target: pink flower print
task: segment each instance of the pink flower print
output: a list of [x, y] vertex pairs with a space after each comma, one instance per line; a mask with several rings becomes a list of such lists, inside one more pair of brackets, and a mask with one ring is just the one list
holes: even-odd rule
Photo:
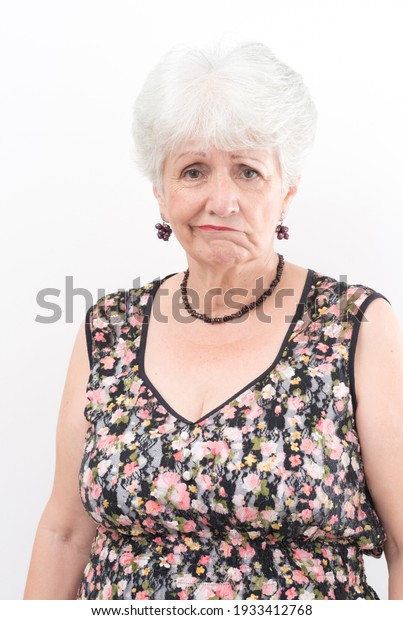
[[175, 486], [170, 497], [171, 502], [180, 509], [184, 510], [188, 510], [190, 507], [190, 497], [187, 488], [186, 484], [182, 483]]
[[196, 531], [196, 524], [193, 520], [189, 520], [185, 522], [183, 526], [183, 531], [186, 533], [192, 532]]
[[249, 420], [253, 420], [257, 418], [262, 414], [263, 410], [263, 408], [255, 402], [254, 402], [252, 406], [249, 410], [245, 410], [245, 415]]
[[124, 515], [122, 515], [117, 518], [118, 524], [124, 526], [128, 526], [132, 525], [132, 522], [130, 518]]
[[321, 342], [316, 345], [316, 348], [324, 353], [326, 353], [329, 348], [330, 347], [326, 344], [322, 342]]
[[270, 441], [263, 441], [260, 445], [260, 450], [262, 455], [265, 456], [269, 456], [275, 452], [277, 448], [277, 444], [272, 440], [268, 440]]
[[289, 458], [292, 467], [296, 467], [301, 464], [301, 460], [300, 455], [294, 455]]
[[95, 484], [91, 487], [89, 495], [94, 499], [98, 499], [101, 494], [102, 490], [101, 486], [99, 484]]
[[337, 398], [343, 398], [349, 394], [350, 392], [349, 388], [347, 387], [345, 383], [342, 382], [337, 385], [333, 386], [333, 393], [336, 397]]
[[162, 492], [164, 496], [169, 488], [176, 485], [180, 479], [179, 475], [174, 472], [166, 471], [156, 477], [155, 484], [156, 488]]
[[106, 369], [112, 369], [115, 363], [115, 359], [109, 355], [101, 360], [101, 363], [105, 370]]
[[233, 589], [229, 583], [219, 583], [216, 587], [216, 596], [217, 594], [219, 600], [230, 600], [234, 598], [234, 593]]
[[87, 466], [84, 470], [83, 475], [83, 483], [85, 486], [89, 486], [91, 483], [93, 479], [92, 470], [88, 467]]
[[235, 515], [240, 521], [244, 522], [248, 522], [253, 520], [257, 517], [258, 511], [257, 509], [248, 507], [241, 507], [236, 510]]
[[238, 397], [237, 401], [240, 407], [245, 406], [251, 405], [255, 400], [255, 396], [254, 391], [253, 391], [249, 389]]
[[319, 560], [314, 560], [314, 562], [313, 573], [317, 582], [322, 583], [325, 579], [325, 575], [323, 567]]
[[357, 512], [357, 517], [360, 521], [366, 518], [367, 515], [366, 514], [362, 509], [361, 507], [358, 507]]
[[298, 593], [297, 592], [295, 588], [296, 587], [293, 587], [285, 591], [285, 593], [288, 600], [290, 600], [295, 599]]
[[339, 460], [343, 452], [343, 447], [341, 443], [339, 438], [335, 436], [332, 437], [331, 445], [331, 449], [330, 458], [334, 460]]
[[222, 412], [225, 416], [225, 417], [229, 419], [233, 419], [235, 417], [236, 411], [237, 411], [235, 407], [231, 405], [225, 405], [227, 406], [223, 407]]
[[131, 362], [135, 359], [135, 354], [129, 348], [125, 353], [125, 354], [122, 360], [123, 365], [128, 366], [132, 363]]
[[223, 462], [228, 458], [230, 451], [228, 444], [224, 441], [208, 441], [204, 443], [211, 453], [215, 456], [220, 456], [220, 461]]
[[269, 596], [273, 594], [277, 591], [277, 584], [273, 578], [262, 584], [262, 594]]
[[196, 584], [197, 578], [188, 573], [188, 574], [183, 575], [176, 578], [176, 586], [179, 588], [190, 588], [195, 582]]
[[296, 411], [304, 407], [304, 403], [301, 397], [297, 396], [295, 396], [287, 399], [287, 408], [292, 411]]
[[133, 560], [133, 556], [134, 557], [132, 552], [125, 552], [120, 556], [119, 561], [119, 562], [121, 566], [125, 566], [130, 565]]
[[317, 370], [323, 375], [331, 375], [331, 373], [333, 369], [333, 365], [328, 361], [327, 362], [323, 362], [323, 363], [317, 366]]
[[105, 392], [102, 388], [98, 388], [98, 389], [91, 391], [87, 392], [87, 397], [89, 402], [97, 404], [104, 404], [107, 400], [107, 396]]
[[321, 418], [317, 424], [316, 423], [316, 428], [322, 433], [326, 435], [333, 435], [334, 433], [334, 425], [333, 421], [328, 418]]
[[166, 555], [166, 560], [167, 562], [170, 566], [175, 565], [175, 555], [171, 552]]
[[137, 592], [134, 598], [134, 600], [149, 600], [149, 597], [146, 591], [139, 591], [141, 592]]
[[241, 558], [245, 560], [252, 559], [256, 554], [256, 552], [254, 548], [248, 543], [243, 547], [239, 547], [239, 554]]
[[226, 557], [230, 557], [232, 552], [233, 546], [226, 542], [227, 541], [222, 541], [220, 544], [220, 551], [221, 551], [223, 556]]
[[234, 567], [230, 567], [227, 572], [228, 577], [231, 581], [238, 582], [242, 581], [243, 577], [243, 575], [242, 571], [238, 568]]
[[103, 333], [101, 332], [96, 332], [93, 336], [94, 341], [103, 343], [104, 341], [105, 343], [105, 337]]
[[262, 518], [267, 521], [269, 522], [273, 522], [277, 520], [277, 512], [274, 510], [265, 510], [260, 513]]
[[194, 592], [194, 599], [197, 600], [208, 600], [213, 597], [215, 596], [214, 588], [215, 584], [216, 583], [206, 583], [202, 582], [196, 589]]
[[301, 513], [301, 517], [303, 520], [305, 522], [311, 519], [312, 515], [312, 511], [308, 509], [303, 509]]
[[297, 548], [293, 550], [293, 557], [298, 560], [312, 560], [313, 558], [313, 554], [301, 548]]
[[144, 316], [138, 313], [133, 313], [130, 317], [128, 322], [129, 322], [130, 325], [134, 327], [138, 325], [142, 325], [144, 318]]
[[120, 359], [121, 358], [125, 355], [127, 350], [128, 344], [126, 341], [120, 338], [116, 346], [116, 357]]
[[153, 500], [148, 500], [145, 504], [146, 513], [151, 515], [156, 516], [160, 513], [163, 512], [163, 507], [155, 501]]
[[112, 415], [111, 418], [111, 422], [112, 424], [116, 422], [124, 413], [123, 409], [119, 407]]
[[261, 483], [261, 479], [255, 474], [251, 474], [247, 476], [246, 476], [242, 482], [243, 487], [248, 491], [252, 491], [260, 487]]
[[310, 581], [309, 580], [306, 576], [302, 571], [303, 570], [294, 570], [293, 569], [292, 574], [293, 581], [299, 584], [307, 583]]
[[335, 338], [337, 339], [340, 333], [343, 328], [343, 326], [337, 323], [332, 321], [329, 325], [325, 326], [323, 332], [325, 336], [329, 336], [331, 338]]
[[233, 442], [237, 442], [241, 440], [242, 438], [242, 431], [240, 428], [236, 428], [228, 426], [224, 428], [223, 434], [228, 441]]
[[343, 508], [347, 517], [350, 519], [354, 519], [355, 515], [355, 509], [353, 505], [349, 502], [348, 501], [344, 503]]
[[307, 454], [312, 454], [315, 448], [315, 444], [314, 443], [311, 439], [305, 438], [301, 441], [301, 450]]
[[357, 434], [350, 430], [348, 430], [345, 436], [346, 440], [350, 443], [354, 444], [358, 444], [358, 438]]
[[98, 440], [96, 445], [99, 450], [103, 450], [108, 448], [109, 447], [115, 443], [116, 437], [113, 435], [105, 435]]
[[206, 474], [200, 474], [200, 473], [196, 476], [195, 480], [200, 487], [201, 491], [211, 490], [212, 486], [212, 480], [210, 476]]
[[275, 397], [276, 391], [273, 385], [271, 384], [267, 384], [262, 390], [261, 396], [266, 399], [271, 400]]
[[112, 587], [110, 583], [109, 583], [105, 585], [102, 591], [102, 596], [101, 598], [105, 600], [110, 600], [112, 597]]

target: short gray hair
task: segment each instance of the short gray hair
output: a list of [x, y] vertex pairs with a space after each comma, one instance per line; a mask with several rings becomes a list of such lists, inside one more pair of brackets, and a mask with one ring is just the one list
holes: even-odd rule
[[163, 195], [162, 174], [165, 159], [190, 139], [198, 139], [198, 148], [205, 150], [212, 146], [226, 151], [251, 148], [273, 148], [279, 162], [283, 190], [298, 183], [303, 156], [313, 143], [317, 118], [317, 111], [300, 74], [278, 59], [268, 47], [260, 42], [244, 41], [227, 50], [220, 42], [202, 49], [181, 45], [171, 48], [150, 72], [134, 104], [132, 130], [134, 143], [133, 158], [141, 173], [148, 177]]

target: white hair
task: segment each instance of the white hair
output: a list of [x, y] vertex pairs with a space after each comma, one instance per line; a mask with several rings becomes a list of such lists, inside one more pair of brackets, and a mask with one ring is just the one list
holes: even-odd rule
[[134, 142], [133, 159], [140, 171], [156, 185], [163, 196], [162, 176], [165, 159], [189, 140], [197, 140], [198, 149], [205, 150], [212, 146], [227, 151], [251, 148], [272, 148], [277, 156], [280, 169], [283, 190], [298, 183], [303, 156], [313, 143], [317, 117], [317, 111], [301, 76], [287, 65], [279, 60], [267, 46], [258, 42], [244, 41], [227, 50], [220, 43], [201, 49], [181, 45], [171, 48], [150, 72], [134, 104], [132, 130]]

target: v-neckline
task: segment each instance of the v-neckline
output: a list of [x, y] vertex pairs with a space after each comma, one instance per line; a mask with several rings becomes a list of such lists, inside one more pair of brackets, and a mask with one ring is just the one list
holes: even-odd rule
[[143, 309], [143, 320], [140, 329], [140, 337], [138, 367], [138, 371], [141, 378], [156, 399], [171, 415], [189, 426], [195, 426], [209, 418], [252, 387], [260, 381], [274, 369], [282, 357], [294, 333], [296, 325], [302, 317], [310, 289], [316, 272], [312, 269], [308, 268], [307, 274], [302, 293], [292, 320], [276, 356], [272, 364], [258, 376], [222, 403], [196, 421], [189, 420], [174, 410], [164, 398], [153, 384], [146, 374], [144, 362], [151, 306], [157, 290], [163, 282], [178, 273], [169, 274], [162, 279], [155, 280]]

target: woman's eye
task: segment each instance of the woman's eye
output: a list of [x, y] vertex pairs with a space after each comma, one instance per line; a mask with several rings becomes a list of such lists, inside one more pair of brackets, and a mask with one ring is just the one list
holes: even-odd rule
[[[183, 176], [185, 176], [189, 174], [187, 173], [195, 173], [200, 174], [200, 171], [196, 169], [192, 168], [190, 169], [188, 169], [183, 172]], [[200, 179], [198, 178], [200, 177], [191, 175], [187, 178], [194, 179]]]
[[[259, 175], [259, 173], [255, 170], [251, 168], [245, 168], [243, 172], [252, 173], [255, 175]], [[249, 179], [254, 178], [254, 176], [247, 175], [249, 176], [245, 177]]]

